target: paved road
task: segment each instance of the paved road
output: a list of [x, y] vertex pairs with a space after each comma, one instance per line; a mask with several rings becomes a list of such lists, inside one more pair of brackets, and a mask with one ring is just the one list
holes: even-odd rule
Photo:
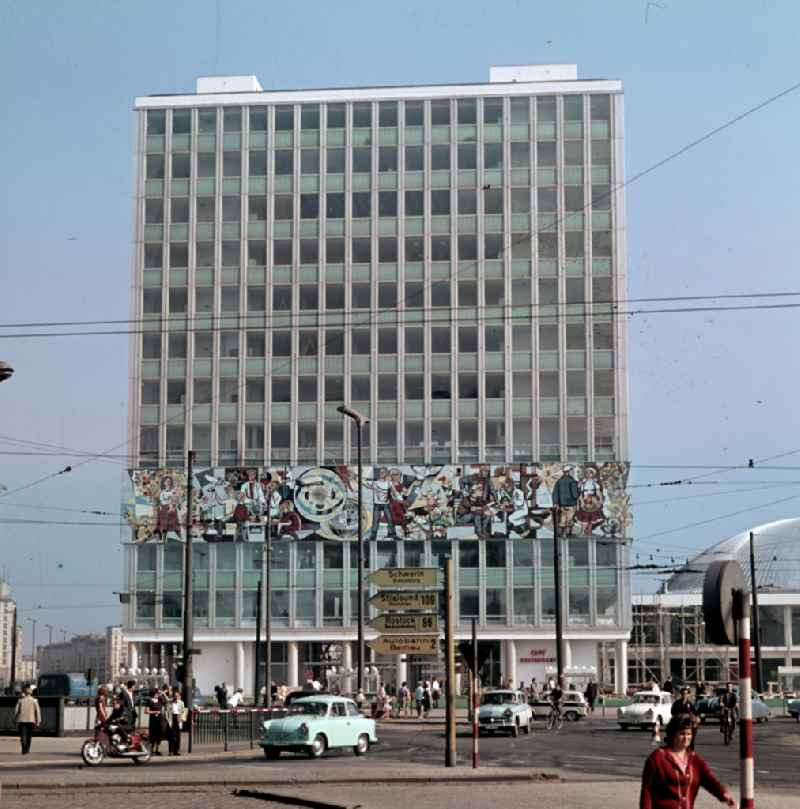
[[[381, 743], [359, 760], [349, 752], [332, 751], [321, 761], [311, 761], [300, 755], [285, 755], [277, 762], [266, 762], [259, 749], [239, 748], [228, 753], [196, 746], [197, 755], [180, 759], [158, 758], [147, 768], [135, 767], [124, 761], [112, 761], [96, 769], [82, 768], [79, 756], [80, 739], [35, 739], [33, 756], [22, 758], [15, 738], [0, 738], [0, 781], [7, 784], [60, 783], [102, 783], [123, 779], [128, 782], [198, 781], [240, 783], [270, 780], [276, 783], [322, 779], [344, 779], [371, 781], [377, 778], [418, 777], [435, 779], [444, 772], [444, 737], [442, 725], [395, 722], [380, 724], [379, 735]], [[612, 721], [595, 718], [565, 725], [559, 733], [548, 733], [541, 722], [535, 724], [533, 734], [515, 739], [503, 736], [480, 737], [481, 767], [477, 774], [504, 777], [523, 777], [532, 772], [557, 773], [567, 779], [638, 781], [644, 761], [651, 749], [649, 733], [620, 731]], [[800, 755], [800, 726], [788, 720], [776, 719], [766, 725], [755, 726], [757, 785], [769, 789], [794, 788], [797, 782], [796, 771]], [[712, 725], [701, 727], [697, 748], [723, 781], [732, 786], [738, 785], [738, 746], [724, 747], [718, 728]], [[471, 739], [467, 728], [460, 725], [458, 739], [459, 767], [447, 773], [460, 776], [470, 776]]]

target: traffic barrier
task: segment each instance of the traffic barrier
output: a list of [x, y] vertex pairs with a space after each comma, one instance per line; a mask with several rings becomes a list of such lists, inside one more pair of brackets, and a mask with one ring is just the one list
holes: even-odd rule
[[193, 736], [193, 743], [197, 745], [223, 745], [226, 752], [229, 744], [239, 744], [250, 743], [251, 747], [254, 741], [260, 734], [261, 722], [271, 718], [280, 718], [286, 714], [286, 708], [242, 708], [238, 709], [192, 710]]

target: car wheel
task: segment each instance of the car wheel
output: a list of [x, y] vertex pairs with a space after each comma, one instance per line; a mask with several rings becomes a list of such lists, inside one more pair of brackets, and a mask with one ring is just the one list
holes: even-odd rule
[[530, 735], [532, 728], [532, 722], [531, 718], [529, 718], [523, 727], [523, 731], [524, 731], [526, 735]]
[[571, 722], [577, 721], [578, 717], [578, 714], [574, 711], [568, 711], [565, 714], [565, 718], [569, 721], [573, 721]]
[[368, 752], [369, 748], [369, 738], [368, 734], [361, 734], [358, 738], [356, 745], [354, 747], [354, 752], [356, 756], [363, 756]]
[[629, 729], [629, 725], [624, 723], [620, 723], [620, 726], [621, 730], [626, 731]]
[[516, 739], [520, 733], [520, 727], [519, 720], [517, 719], [511, 729], [511, 736]]
[[699, 717], [700, 724], [706, 724], [706, 718], [705, 714], [701, 714]]
[[308, 754], [310, 758], [321, 758], [324, 754], [327, 748], [327, 742], [326, 737], [322, 734], [317, 734], [308, 749]]
[[273, 746], [263, 748], [264, 755], [267, 760], [277, 760], [280, 755], [280, 749]]

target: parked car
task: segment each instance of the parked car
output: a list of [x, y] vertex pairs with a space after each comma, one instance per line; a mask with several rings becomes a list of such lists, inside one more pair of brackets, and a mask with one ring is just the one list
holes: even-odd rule
[[275, 760], [283, 751], [304, 752], [311, 758], [320, 758], [328, 748], [351, 747], [356, 755], [364, 755], [377, 740], [375, 721], [361, 715], [354, 701], [341, 697], [317, 694], [293, 700], [286, 717], [268, 720], [263, 723], [263, 732], [259, 743], [267, 760]]
[[533, 716], [533, 712], [522, 692], [517, 690], [498, 690], [486, 691], [481, 697], [481, 703], [478, 714], [479, 732], [484, 731], [490, 734], [501, 731], [517, 737], [521, 730], [526, 733], [530, 733]]
[[631, 727], [647, 728], [652, 729], [657, 723], [665, 728], [671, 717], [672, 696], [669, 692], [651, 691], [636, 691], [630, 704], [620, 707], [617, 712], [617, 721], [623, 731]]
[[[696, 711], [701, 723], [705, 723], [710, 720], [713, 721], [720, 721], [721, 705], [720, 699], [725, 690], [724, 686], [716, 689], [715, 695], [703, 698], [696, 703]], [[769, 708], [761, 698], [759, 694], [753, 693], [751, 700], [753, 721], [760, 723], [769, 721], [770, 715]]]
[[800, 723], [800, 698], [794, 698], [787, 701], [786, 705], [788, 713], [793, 717]]
[[[563, 691], [562, 706], [562, 715], [569, 721], [577, 721], [588, 714], [588, 705], [582, 693], [578, 691], [570, 690]], [[534, 719], [546, 719], [551, 709], [551, 705], [549, 697], [550, 691], [545, 691], [537, 698], [530, 702], [533, 711]]]

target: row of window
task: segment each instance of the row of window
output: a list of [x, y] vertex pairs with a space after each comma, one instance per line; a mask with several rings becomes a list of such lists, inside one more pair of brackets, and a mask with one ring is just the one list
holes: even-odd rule
[[[559, 259], [559, 238], [557, 233], [512, 234], [510, 246], [502, 233], [484, 235], [483, 240], [472, 234], [452, 236], [406, 237], [402, 242], [405, 261], [425, 261], [426, 241], [430, 260], [448, 262], [454, 259], [461, 261], [498, 260], [509, 253], [513, 260], [531, 259], [535, 247], [539, 259]], [[300, 238], [297, 246], [292, 238], [273, 238], [270, 256], [272, 265], [279, 266], [325, 262], [329, 264], [368, 264], [373, 261], [395, 263], [400, 260], [400, 240], [396, 237], [380, 237], [377, 242], [377, 250], [373, 250], [373, 239], [354, 235], [350, 240], [329, 236], [325, 238]], [[565, 232], [563, 251], [565, 259], [582, 258], [586, 255], [586, 239], [583, 230]], [[261, 239], [249, 239], [246, 244], [246, 265], [253, 267], [266, 267], [268, 258], [268, 241]], [[612, 257], [612, 232], [605, 230], [591, 231], [591, 252], [594, 257]], [[221, 263], [223, 267], [239, 267], [242, 262], [242, 244], [238, 241], [222, 241]], [[165, 251], [163, 243], [144, 244], [144, 269], [160, 269], [164, 267]], [[189, 246], [187, 242], [171, 242], [169, 246], [169, 267], [174, 268], [189, 268]], [[214, 267], [216, 262], [214, 242], [198, 242], [195, 249], [195, 266], [200, 267]]]
[[[370, 102], [355, 103], [303, 104], [298, 108], [292, 105], [274, 106], [274, 130], [279, 131], [293, 131], [297, 122], [302, 130], [345, 129], [349, 117], [352, 128], [371, 128], [374, 120], [380, 128], [398, 127], [401, 116], [398, 101], [383, 101], [374, 105]], [[563, 116], [566, 121], [583, 121], [583, 95], [574, 94], [559, 98], [555, 96], [513, 97], [509, 99], [509, 119], [511, 123], [528, 123], [532, 100], [538, 122], [556, 122], [559, 99], [563, 105]], [[432, 126], [456, 124], [465, 125], [476, 124], [479, 116], [478, 100], [474, 98], [436, 99], [429, 102], [429, 119]], [[268, 106], [252, 106], [247, 108], [227, 107], [221, 110], [223, 133], [239, 133], [247, 125], [251, 131], [266, 131], [268, 127]], [[480, 117], [484, 124], [495, 125], [504, 123], [504, 98], [482, 98]], [[425, 125], [426, 103], [422, 101], [404, 101], [402, 110], [402, 119], [405, 127], [420, 127]], [[171, 130], [173, 134], [189, 134], [192, 130], [193, 111], [189, 109], [174, 109], [171, 114]], [[610, 96], [603, 94], [589, 94], [591, 120], [610, 120]], [[199, 108], [197, 112], [197, 127], [200, 134], [216, 134], [218, 111], [214, 108]], [[147, 110], [147, 135], [165, 135], [167, 126], [166, 110]]]
[[[475, 189], [458, 189], [405, 190], [402, 195], [404, 217], [423, 217], [427, 211], [434, 216], [477, 215], [479, 199], [482, 213], [493, 216], [504, 213], [504, 192], [502, 188], [487, 188], [480, 192]], [[370, 218], [374, 212], [381, 218], [398, 217], [401, 196], [396, 190], [386, 191], [353, 191], [348, 195], [342, 192], [329, 192], [324, 195], [324, 212], [327, 219]], [[268, 220], [268, 198], [271, 202], [272, 218], [276, 221], [292, 221], [296, 212], [301, 220], [315, 220], [320, 217], [321, 199], [318, 193], [276, 193], [270, 196], [251, 194], [247, 198], [247, 222], [264, 222]], [[535, 188], [537, 211], [542, 212], [556, 212], [559, 208], [562, 189], [554, 185]], [[582, 212], [588, 203], [582, 184], [563, 186], [563, 208], [569, 212]], [[217, 221], [216, 198], [212, 196], [196, 196], [195, 201], [195, 222], [210, 223]], [[188, 223], [190, 219], [190, 197], [174, 195], [169, 202], [169, 215], [171, 223]], [[221, 216], [223, 222], [240, 222], [242, 218], [242, 198], [237, 195], [221, 196]], [[166, 214], [164, 198], [154, 197], [145, 199], [145, 224], [164, 224]], [[510, 213], [524, 214], [531, 212], [531, 188], [515, 188], [510, 191]], [[610, 211], [610, 186], [604, 183], [591, 185], [591, 208], [596, 211]], [[349, 211], [346, 204], [349, 199]]]
[[[483, 143], [481, 150], [476, 143], [460, 143], [453, 149], [450, 144], [410, 145], [401, 149], [396, 146], [352, 146], [349, 150], [337, 147], [300, 149], [297, 159], [294, 149], [249, 149], [246, 175], [251, 177], [294, 175], [296, 158], [300, 175], [370, 174], [375, 169], [378, 173], [421, 172], [428, 166], [432, 171], [501, 170], [507, 160], [511, 169], [528, 169], [535, 163], [539, 167], [554, 167], [561, 163], [567, 166], [583, 166], [587, 160], [583, 140], [564, 141], [559, 150], [558, 141], [510, 142], [507, 157], [504, 143]], [[150, 180], [191, 178], [193, 161], [195, 165], [195, 176], [199, 178], [215, 178], [217, 174], [217, 156], [214, 151], [196, 153], [174, 152], [169, 156], [162, 153], [149, 152], [146, 157], [145, 178]], [[220, 169], [222, 178], [240, 178], [245, 172], [242, 151], [226, 149], [222, 153]], [[592, 165], [609, 165], [611, 161], [611, 142], [607, 140], [592, 140], [589, 148]], [[273, 165], [270, 173], [267, 165], [271, 161]]]

